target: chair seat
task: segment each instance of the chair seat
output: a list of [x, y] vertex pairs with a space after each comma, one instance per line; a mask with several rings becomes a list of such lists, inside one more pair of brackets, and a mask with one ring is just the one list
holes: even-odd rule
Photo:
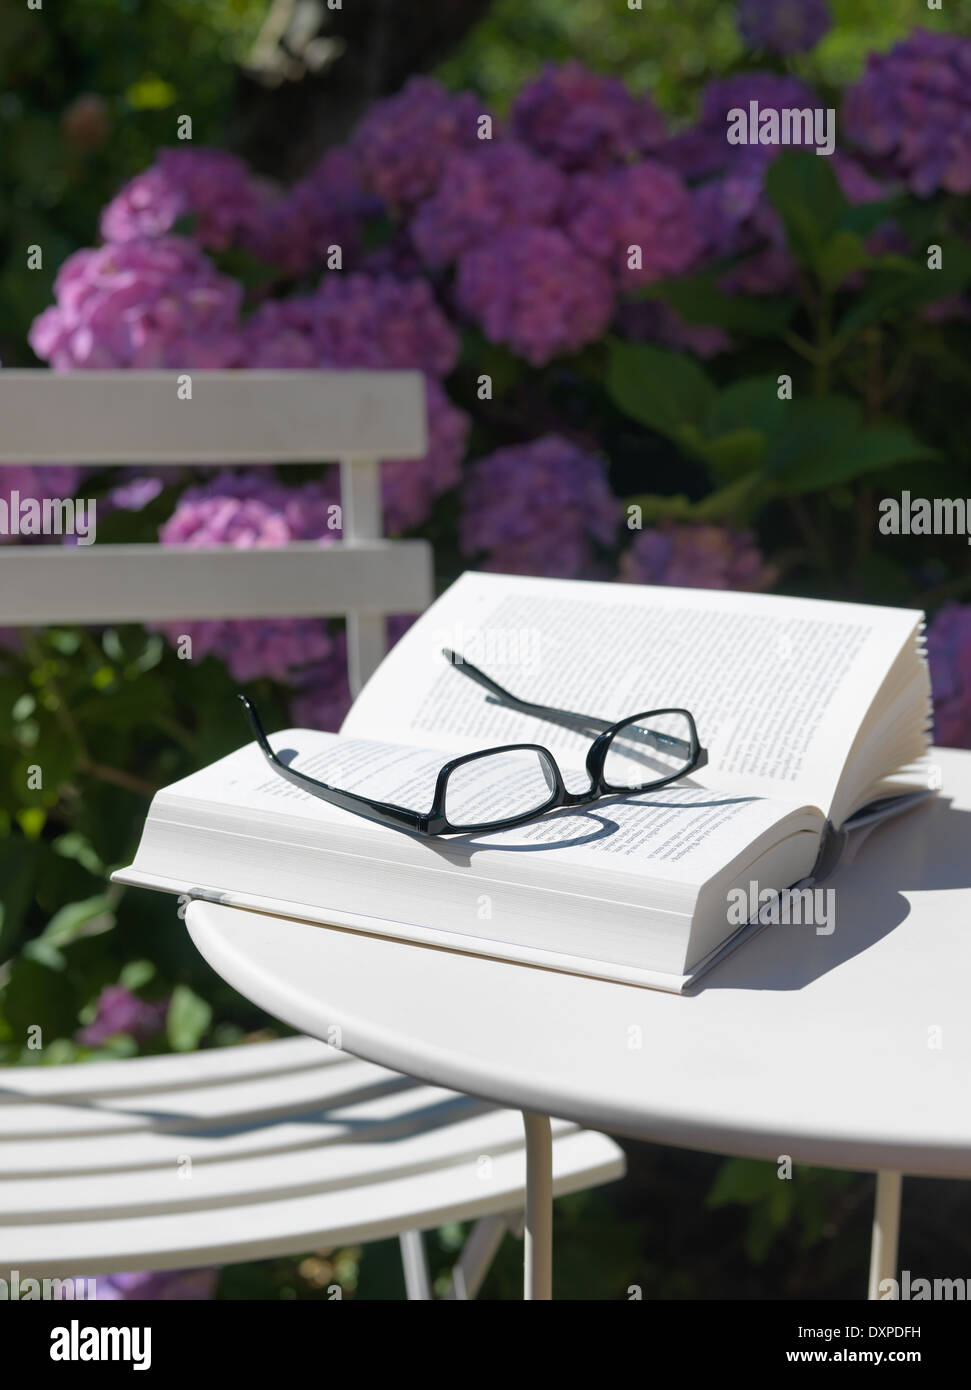
[[[234, 1262], [331, 1245], [361, 1242], [523, 1208], [526, 1158], [521, 1115], [466, 1096], [424, 1084], [306, 1038], [294, 1038], [189, 1054], [58, 1067], [0, 1068], [0, 1250], [5, 1266], [33, 1276], [68, 1276]], [[624, 1156], [612, 1139], [553, 1120], [554, 1193], [559, 1195], [622, 1177]]]

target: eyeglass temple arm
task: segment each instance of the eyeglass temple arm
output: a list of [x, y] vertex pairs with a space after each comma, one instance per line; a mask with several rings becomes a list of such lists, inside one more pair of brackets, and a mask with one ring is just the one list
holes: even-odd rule
[[[611, 721], [522, 700], [513, 695], [460, 655], [447, 648], [442, 648], [443, 654], [453, 667], [467, 675], [505, 703], [550, 721], [571, 726], [584, 725], [599, 732], [605, 731], [613, 727]], [[671, 735], [660, 734], [650, 730], [642, 730], [645, 737], [657, 747], [676, 747], [678, 751], [689, 753], [692, 745]]]
[[339, 790], [290, 767], [279, 759], [269, 743], [256, 708], [246, 695], [239, 693], [238, 698], [247, 715], [257, 742], [266, 758], [279, 774], [294, 785], [332, 804], [368, 817], [378, 822], [421, 831], [424, 818], [420, 814], [394, 804], [377, 801], [349, 792]]

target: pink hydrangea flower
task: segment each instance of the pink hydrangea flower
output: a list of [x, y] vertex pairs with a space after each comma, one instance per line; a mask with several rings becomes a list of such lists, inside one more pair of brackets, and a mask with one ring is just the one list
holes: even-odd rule
[[[5, 464], [0, 466], [0, 499], [9, 510], [12, 503], [14, 493], [18, 494], [21, 504], [26, 499], [43, 500], [76, 497], [77, 487], [86, 469], [73, 465], [15, 465]], [[0, 543], [21, 541], [23, 543], [31, 541], [30, 537], [13, 536], [5, 532], [0, 532]]]
[[515, 225], [547, 225], [552, 222], [564, 192], [565, 180], [555, 166], [533, 154], [526, 146], [511, 140], [484, 142], [478, 150], [452, 154], [444, 167], [443, 177], [435, 193], [420, 205], [409, 229], [415, 245], [429, 263], [438, 266], [452, 261], [460, 254], [503, 229]]
[[246, 239], [260, 219], [269, 196], [268, 188], [255, 180], [244, 161], [223, 150], [207, 148], [173, 148], [160, 150], [154, 164], [131, 180], [103, 210], [99, 229], [105, 242], [129, 242], [166, 236], [181, 218], [193, 216], [192, 238], [202, 246], [219, 251]]
[[[337, 500], [336, 480], [330, 477], [293, 489], [284, 487], [271, 475], [252, 470], [244, 474], [224, 473], [182, 495], [171, 518], [160, 528], [161, 545], [215, 546], [230, 545], [245, 549], [287, 546], [290, 542], [315, 540], [325, 545], [340, 536], [340, 530], [332, 525], [339, 515], [331, 509]], [[266, 618], [241, 621], [204, 620], [160, 623], [158, 627], [174, 645], [185, 635], [191, 638], [194, 659], [212, 654], [224, 661], [235, 679], [244, 682], [265, 676], [284, 682], [300, 667], [325, 658], [331, 653], [332, 640], [319, 620]]]
[[214, 1297], [219, 1275], [218, 1269], [211, 1268], [123, 1273], [97, 1276], [95, 1283], [97, 1301], [188, 1301], [207, 1300]]
[[102, 368], [220, 367], [233, 365], [238, 349], [238, 321], [243, 289], [238, 282], [218, 273], [199, 247], [180, 237], [161, 237], [80, 250], [63, 262], [54, 284], [56, 304], [43, 311], [32, 326], [28, 339], [36, 354], [57, 369]]
[[606, 547], [613, 543], [620, 516], [620, 504], [611, 492], [604, 465], [598, 456], [560, 436], [551, 434], [526, 444], [500, 449], [473, 465], [463, 492], [459, 535], [464, 555], [484, 555], [484, 569], [505, 573], [535, 574], [553, 577], [578, 577], [591, 574], [595, 567], [597, 545]]
[[624, 582], [661, 585], [752, 591], [761, 591], [770, 587], [777, 577], [777, 569], [765, 562], [751, 532], [733, 530], [721, 525], [665, 525], [639, 532], [633, 543], [621, 558], [619, 579]]
[[564, 233], [555, 228], [528, 227], [505, 230], [487, 244], [479, 245], [459, 258], [455, 295], [462, 309], [479, 322], [489, 341], [505, 344], [533, 366], [542, 366], [558, 355], [574, 352], [603, 335], [612, 314], [614, 298], [610, 279], [597, 262], [576, 249]]
[[77, 1041], [89, 1047], [99, 1047], [109, 1038], [119, 1033], [129, 1034], [139, 1041], [145, 1041], [157, 1035], [164, 1027], [169, 1004], [169, 999], [151, 1002], [143, 1000], [123, 986], [111, 985], [103, 988], [99, 997], [96, 1017], [92, 1022], [79, 1030], [76, 1035]]

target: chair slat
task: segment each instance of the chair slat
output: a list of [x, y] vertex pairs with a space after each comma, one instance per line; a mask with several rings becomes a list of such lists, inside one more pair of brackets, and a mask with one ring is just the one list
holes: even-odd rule
[[418, 613], [433, 597], [432, 554], [427, 541], [372, 541], [323, 545], [299, 542], [286, 547], [244, 550], [228, 547], [205, 549], [185, 546], [121, 545], [11, 547], [0, 552], [0, 626], [21, 624], [139, 622], [187, 619], [343, 616], [348, 613]]
[[[0, 1067], [0, 1105], [13, 1099], [19, 1104], [29, 1098], [58, 1099], [134, 1093], [144, 1095], [153, 1090], [211, 1085], [218, 1081], [241, 1081], [274, 1074], [351, 1062], [351, 1056], [306, 1035], [186, 1053], [90, 1062], [80, 1066]], [[0, 1109], [0, 1133], [2, 1137], [2, 1113]]]
[[[462, 1163], [347, 1189], [200, 1211], [114, 1219], [106, 1212], [100, 1220], [0, 1226], [0, 1243], [5, 1265], [24, 1276], [69, 1276], [202, 1265], [268, 1257], [284, 1253], [380, 1239], [408, 1229], [428, 1229], [445, 1223], [516, 1210], [524, 1201], [525, 1162], [523, 1148], [495, 1156], [487, 1182], [477, 1164]], [[623, 1156], [608, 1137], [581, 1129], [558, 1137], [553, 1144], [554, 1195], [561, 1195], [623, 1176]]]
[[220, 1082], [211, 1086], [161, 1091], [135, 1092], [89, 1100], [83, 1097], [65, 1104], [36, 1100], [21, 1105], [12, 1100], [0, 1112], [0, 1135], [5, 1140], [100, 1133], [121, 1134], [151, 1128], [191, 1131], [231, 1124], [256, 1123], [305, 1111], [354, 1102], [382, 1090], [399, 1089], [414, 1084], [410, 1079], [372, 1063], [352, 1059], [345, 1064], [238, 1082]]
[[[518, 1112], [488, 1109], [477, 1115], [464, 1097], [454, 1096], [439, 1107], [438, 1124], [398, 1138], [388, 1136], [364, 1106], [356, 1113], [347, 1141], [289, 1153], [248, 1157], [236, 1160], [185, 1164], [184, 1157], [193, 1158], [191, 1141], [186, 1144], [183, 1160], [129, 1173], [108, 1172], [71, 1177], [0, 1179], [0, 1225], [93, 1219], [110, 1213], [111, 1218], [190, 1211], [338, 1190], [463, 1163], [474, 1167], [484, 1156], [491, 1164], [499, 1154], [523, 1147], [523, 1125]], [[555, 1132], [562, 1133], [577, 1126], [558, 1120]], [[481, 1166], [480, 1180], [488, 1180], [488, 1166]]]
[[[257, 371], [84, 371], [66, 374], [32, 369], [0, 371], [0, 460], [13, 463], [262, 463], [335, 461], [356, 457], [389, 459], [420, 458], [427, 450], [425, 382], [419, 371]], [[179, 380], [191, 376], [192, 399], [179, 399]]]
[[396, 1139], [441, 1122], [445, 1114], [455, 1120], [489, 1108], [484, 1102], [464, 1097], [460, 1107], [458, 1094], [415, 1082], [409, 1087], [372, 1090], [339, 1105], [312, 1107], [267, 1119], [213, 1125], [189, 1131], [183, 1127], [101, 1132], [64, 1136], [56, 1132], [28, 1138], [0, 1140], [0, 1172], [5, 1178], [62, 1177], [111, 1172], [122, 1174], [138, 1169], [168, 1167], [189, 1151], [194, 1164], [285, 1153], [368, 1138], [373, 1133], [384, 1140]]

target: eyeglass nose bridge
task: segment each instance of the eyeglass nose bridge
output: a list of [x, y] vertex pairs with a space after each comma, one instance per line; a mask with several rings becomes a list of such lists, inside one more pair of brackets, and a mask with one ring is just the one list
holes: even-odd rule
[[604, 769], [607, 751], [616, 727], [612, 726], [596, 737], [588, 750], [585, 761], [586, 771], [591, 781], [591, 791], [599, 793], [605, 791], [604, 776]]

